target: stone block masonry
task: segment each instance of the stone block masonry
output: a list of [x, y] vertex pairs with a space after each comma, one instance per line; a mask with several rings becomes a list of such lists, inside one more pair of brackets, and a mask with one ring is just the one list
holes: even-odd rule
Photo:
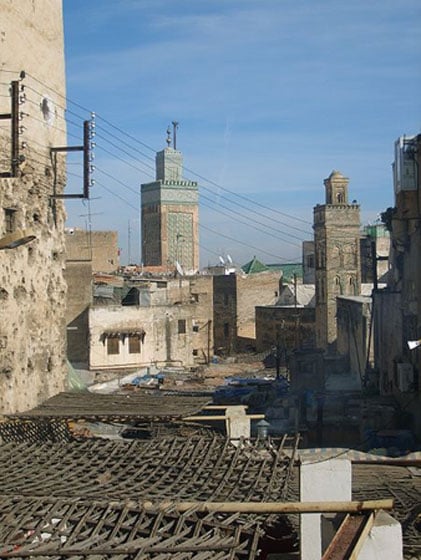
[[0, 81], [1, 85], [0, 114], [10, 113], [11, 103], [8, 83], [18, 80], [21, 96], [19, 108], [22, 114], [19, 141], [19, 147], [24, 158], [13, 178], [4, 176], [10, 169], [10, 153], [11, 135], [8, 126], [2, 126], [0, 145], [1, 158], [0, 197], [0, 239], [22, 230], [35, 237], [30, 243], [0, 250], [0, 414], [27, 410], [65, 388], [66, 372], [65, 354], [66, 334], [65, 318], [66, 286], [63, 276], [64, 262], [64, 206], [53, 195], [62, 193], [65, 181], [65, 158], [60, 153], [54, 166], [50, 154], [50, 147], [66, 145], [64, 110], [65, 88], [62, 7], [61, 2], [54, 0], [12, 2], [0, 0], [0, 32], [1, 42]]

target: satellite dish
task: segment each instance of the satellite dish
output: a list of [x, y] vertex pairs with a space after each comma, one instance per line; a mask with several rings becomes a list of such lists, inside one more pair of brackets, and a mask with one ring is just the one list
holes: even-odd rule
[[180, 276], [183, 276], [184, 274], [183, 270], [179, 262], [177, 261], [176, 260], [175, 264], [177, 272]]
[[225, 265], [225, 262], [222, 256], [219, 256], [219, 260], [222, 265]]
[[412, 350], [420, 346], [421, 346], [421, 339], [417, 339], [419, 340], [409, 341], [407, 342], [409, 349]]
[[227, 257], [226, 257], [228, 262], [231, 264], [233, 264], [233, 262], [232, 257], [228, 254], [227, 253]]

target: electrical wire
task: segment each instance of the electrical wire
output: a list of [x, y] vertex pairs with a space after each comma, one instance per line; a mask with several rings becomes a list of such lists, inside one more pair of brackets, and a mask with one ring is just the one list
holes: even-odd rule
[[101, 168], [95, 167], [95, 171], [106, 176], [124, 187], [131, 192], [137, 195], [138, 196], [140, 196], [140, 192], [134, 189], [125, 183], [115, 177], [107, 172], [103, 171]]
[[[311, 226], [311, 223], [300, 218], [266, 206], [257, 201], [235, 192], [199, 174], [185, 166], [184, 169], [195, 176], [212, 185], [231, 194], [232, 195], [268, 211], [278, 214]], [[96, 114], [96, 119], [105, 123], [112, 128], [133, 141], [155, 153], [156, 153], [156, 150], [144, 142], [131, 135], [112, 123], [101, 115]], [[68, 102], [84, 111], [91, 113], [91, 111], [85, 107], [71, 100], [64, 95], [58, 92], [35, 77], [31, 74], [27, 73], [30, 77], [45, 87], [53, 91]], [[143, 152], [139, 152], [146, 157], [148, 157]]]
[[202, 228], [214, 234], [227, 239], [234, 242], [245, 246], [249, 248], [268, 255], [277, 259], [280, 259], [287, 262], [290, 262], [290, 259], [277, 255], [256, 247], [247, 243], [236, 239], [229, 236], [216, 231], [202, 224], [199, 224], [199, 228]]
[[125, 199], [110, 189], [100, 181], [96, 180], [95, 185], [99, 186], [117, 198], [128, 206], [133, 209], [138, 213], [139, 213], [139, 208], [138, 208], [134, 206], [129, 202]]
[[[219, 206], [221, 206], [225, 209], [236, 215], [243, 217], [250, 221], [263, 226], [270, 230], [278, 235], [287, 235], [300, 241], [302, 241], [302, 237], [299, 237], [293, 234], [285, 232], [285, 233], [279, 231], [279, 229], [259, 221], [246, 215], [225, 206], [218, 202], [216, 202], [202, 194], [200, 194], [201, 199], [203, 198]], [[220, 209], [217, 211], [223, 213]]]
[[113, 158], [118, 160], [130, 167], [141, 173], [145, 173], [146, 172], [135, 165], [129, 162], [118, 156], [114, 153], [100, 145], [97, 144], [96, 149], [98, 149], [112, 156], [113, 156]]
[[[105, 134], [97, 133], [98, 137], [126, 155], [131, 158], [134, 156], [128, 151], [109, 139], [104, 134], [113, 138], [122, 144], [127, 148], [138, 153], [143, 157], [153, 159], [142, 151], [134, 147], [123, 139], [112, 133], [104, 127], [99, 127]], [[273, 212], [274, 210], [263, 205], [242, 195], [235, 193], [197, 173], [190, 169], [185, 167], [186, 170], [208, 183], [213, 185], [235, 197], [242, 199], [250, 203], [261, 207]], [[132, 141], [138, 143], [152, 152], [156, 152], [153, 148], [124, 131], [100, 115], [97, 115], [97, 119]], [[26, 74], [44, 87], [46, 87], [73, 105], [86, 112], [90, 112], [88, 109], [66, 97], [44, 83], [31, 74]], [[275, 221], [275, 219], [268, 216], [237, 202], [234, 202], [226, 196], [218, 194], [218, 198], [222, 198], [231, 204], [239, 205], [248, 212], [253, 213], [270, 220]], [[121, 158], [100, 144], [98, 148], [139, 172], [146, 173], [137, 166]], [[274, 231], [280, 236], [284, 233], [247, 216], [247, 219]], [[133, 190], [115, 177], [100, 169], [97, 170], [105, 174], [126, 188]], [[135, 161], [154, 172], [153, 166], [138, 159]], [[77, 113], [59, 105], [63, 110], [68, 112], [80, 119], [84, 118]], [[303, 233], [307, 232], [290, 224], [283, 224], [285, 227], [297, 230]], [[39, 95], [44, 95], [31, 86], [25, 83], [25, 87]], [[60, 117], [74, 126], [79, 126], [79, 124], [60, 116]], [[230, 212], [245, 217], [244, 214], [239, 213], [229, 208], [224, 208]], [[280, 212], [276, 212], [291, 219], [297, 219], [296, 217]], [[288, 237], [294, 237], [301, 241], [301, 238], [288, 233]], [[57, 126], [53, 126], [65, 134], [66, 131]], [[207, 187], [201, 186], [205, 189], [215, 194], [213, 190]], [[285, 242], [292, 244], [290, 241], [278, 237]], [[41, 121], [32, 115], [28, 115], [32, 118]], [[307, 223], [305, 220], [298, 219], [300, 222]], [[268, 234], [268, 232], [255, 228], [264, 233]], [[214, 203], [211, 199], [207, 198], [209, 202]], [[232, 218], [242, 223], [238, 218]], [[275, 222], [279, 225], [279, 219]], [[34, 103], [31, 99], [30, 102]]]
[[[296, 226], [284, 222], [279, 222], [279, 220], [257, 211], [237, 202], [234, 202], [226, 196], [218, 194], [218, 196], [226, 200], [231, 203], [248, 210], [248, 211], [272, 221], [279, 225], [281, 223], [286, 227], [306, 234], [306, 235], [310, 234], [309, 230], [305, 230]], [[246, 200], [254, 205], [257, 204], [257, 205], [272, 211], [274, 209], [270, 209], [245, 197], [239, 195], [201, 176], [199, 176], [207, 182], [212, 184], [233, 195]], [[109, 134], [105, 129], [105, 133], [108, 134], [117, 139], [132, 150], [153, 161], [153, 158], [142, 152], [134, 148], [128, 143], [123, 141], [114, 135]], [[130, 157], [134, 156], [129, 153], [97, 132], [97, 136], [103, 139]], [[215, 194], [214, 190], [201, 184], [200, 188]], [[153, 171], [154, 171], [154, 167], [151, 165], [143, 162], [141, 163]], [[280, 214], [291, 218], [291, 216], [281, 212], [277, 212]], [[198, 175], [185, 167], [184, 169], [196, 175]], [[171, 156], [169, 156], [169, 160], [171, 161]], [[300, 220], [307, 224], [308, 222]]]
[[[292, 242], [287, 239], [285, 239], [278, 234], [266, 231], [256, 226], [249, 222], [241, 220], [235, 216], [234, 218], [229, 214], [223, 210], [218, 210], [218, 213], [226, 216], [231, 219], [235, 219], [236, 222], [240, 223], [271, 237], [275, 237], [286, 243], [296, 247], [302, 247], [296, 243]], [[205, 203], [201, 199], [201, 205], [214, 210], [213, 207]], [[275, 231], [275, 228], [270, 228]], [[203, 198], [203, 195], [200, 196]]]

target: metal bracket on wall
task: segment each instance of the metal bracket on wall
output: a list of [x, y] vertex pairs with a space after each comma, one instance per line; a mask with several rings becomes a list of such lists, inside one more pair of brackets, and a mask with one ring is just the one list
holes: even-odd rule
[[92, 176], [94, 169], [94, 167], [92, 163], [94, 158], [93, 149], [95, 144], [92, 141], [95, 135], [95, 115], [93, 112], [92, 115], [91, 120], [85, 120], [83, 123], [83, 145], [77, 146], [70, 146], [54, 147], [50, 148], [50, 153], [55, 154], [59, 152], [68, 152], [83, 151], [83, 192], [79, 194], [56, 194], [52, 195], [52, 198], [59, 199], [73, 199], [78, 198], [89, 199], [89, 189], [94, 183]]
[[[11, 120], [11, 143], [10, 166], [10, 170], [8, 171], [0, 172], [0, 178], [18, 177], [19, 165], [25, 159], [23, 155], [19, 155], [19, 121], [20, 117], [19, 110], [19, 102], [20, 82], [17, 80], [11, 82], [11, 111], [8, 113], [4, 113], [0, 114], [0, 120]], [[21, 76], [22, 78], [26, 75], [22, 72]]]

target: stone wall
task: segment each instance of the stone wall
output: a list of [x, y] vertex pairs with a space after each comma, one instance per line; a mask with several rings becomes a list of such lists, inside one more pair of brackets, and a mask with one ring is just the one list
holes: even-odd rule
[[207, 362], [212, 358], [214, 350], [213, 317], [213, 280], [211, 276], [203, 276], [197, 275], [189, 277], [183, 277], [168, 280], [166, 292], [168, 305], [172, 305], [189, 304], [186, 309], [191, 317], [193, 326], [192, 337], [192, 350], [195, 362], [200, 363]]
[[237, 336], [252, 339], [256, 339], [255, 318], [255, 306], [274, 305], [279, 296], [280, 290], [281, 271], [276, 272], [266, 272], [237, 277]]
[[303, 241], [302, 246], [303, 275], [303, 284], [315, 284], [315, 257], [314, 240], [311, 241]]
[[368, 356], [368, 365], [373, 365], [374, 355], [373, 344], [370, 338], [371, 312], [371, 297], [365, 296], [359, 296], [355, 297], [337, 297], [337, 350], [339, 354], [346, 357], [349, 372], [358, 380], [364, 378]]
[[316, 301], [317, 347], [324, 349], [329, 349], [335, 347], [337, 334], [336, 315], [336, 297], [340, 295], [359, 295], [361, 287], [360, 264], [360, 221], [359, 206], [355, 204], [334, 204], [330, 205], [317, 205], [314, 210], [315, 249], [316, 267]]
[[387, 279], [387, 275], [389, 268], [390, 236], [384, 226], [376, 225], [365, 227], [365, 235], [361, 237], [360, 242], [361, 272], [361, 283], [374, 283], [374, 276], [373, 251], [372, 244], [375, 243], [376, 259], [376, 273], [378, 282], [385, 282]]
[[235, 351], [237, 338], [237, 288], [236, 275], [219, 275], [213, 277], [213, 325], [215, 352], [217, 354], [230, 354]]
[[283, 350], [290, 351], [302, 348], [311, 348], [315, 346], [315, 309], [308, 307], [300, 307], [262, 306], [256, 306], [256, 350], [260, 352], [268, 350], [275, 346], [280, 345]]
[[88, 364], [88, 349], [89, 327], [88, 321], [89, 313], [89, 307], [92, 302], [92, 267], [90, 261], [84, 262], [66, 262], [65, 278], [68, 286], [67, 297], [66, 323], [67, 327], [67, 357], [73, 363]]
[[[35, 238], [29, 243], [0, 251], [0, 412], [7, 413], [28, 409], [64, 389], [66, 376], [65, 350], [66, 340], [65, 314], [66, 288], [63, 276], [64, 260], [64, 222], [65, 216], [63, 204], [51, 196], [62, 193], [64, 181], [65, 157], [58, 154], [55, 166], [50, 157], [50, 146], [66, 145], [64, 113], [65, 86], [62, 11], [61, 2], [54, 0], [13, 2], [0, 0], [0, 39], [1, 43], [0, 82], [9, 84], [11, 80], [19, 80], [20, 100], [19, 110], [22, 114], [19, 142], [20, 151], [25, 160], [20, 163], [19, 170], [14, 178], [0, 178], [0, 237], [21, 230]], [[10, 152], [10, 137], [6, 126], [1, 130], [0, 151], [3, 155], [1, 173], [11, 171], [7, 156]], [[9, 85], [0, 87], [0, 113], [10, 113]], [[26, 71], [26, 77], [19, 79], [21, 70]]]
[[[89, 342], [89, 357], [90, 369], [124, 368], [137, 367], [154, 364], [165, 365], [192, 366], [209, 362], [213, 356], [212, 285], [212, 276], [194, 276], [171, 279], [133, 279], [126, 282], [133, 292], [138, 290], [140, 297], [133, 297], [130, 304], [126, 297], [124, 305], [98, 303], [96, 299], [89, 312], [89, 334], [86, 338]], [[144, 331], [140, 352], [129, 352], [129, 337]], [[108, 352], [107, 334], [119, 337], [118, 352], [114, 353]]]
[[92, 272], [98, 272], [111, 273], [116, 271], [119, 267], [118, 231], [88, 231], [76, 228], [66, 228], [65, 234], [66, 246], [66, 261], [91, 261], [92, 265]]
[[[163, 306], [138, 306], [128, 307], [118, 306], [96, 307], [91, 308], [89, 314], [90, 333], [89, 366], [91, 370], [100, 369], [136, 368], [154, 364], [159, 365], [190, 366], [194, 365], [192, 342], [193, 322], [190, 306], [179, 305], [171, 307]], [[143, 333], [139, 352], [130, 352], [129, 339], [132, 333]], [[108, 337], [116, 339], [116, 350], [111, 354], [108, 344]]]
[[193, 336], [192, 349], [195, 362], [199, 363], [208, 362], [212, 359], [214, 352], [213, 323], [213, 286], [212, 277], [206, 276], [196, 276], [189, 279], [190, 287], [190, 299], [192, 307], [191, 311], [193, 319]]
[[215, 353], [228, 354], [243, 350], [245, 343], [254, 346], [256, 337], [255, 308], [260, 305], [271, 305], [275, 303], [279, 296], [281, 272], [265, 272], [247, 275], [230, 274], [214, 276], [213, 289], [214, 311], [214, 331]]

